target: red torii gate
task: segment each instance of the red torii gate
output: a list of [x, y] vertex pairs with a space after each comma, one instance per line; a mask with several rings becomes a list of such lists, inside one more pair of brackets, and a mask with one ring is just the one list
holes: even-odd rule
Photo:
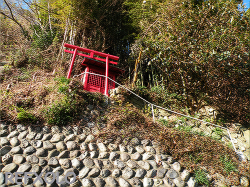
[[[73, 49], [75, 51], [71, 51], [66, 49], [64, 50], [65, 52], [73, 54], [72, 60], [70, 66], [67, 77], [68, 79], [70, 78], [76, 56], [77, 55], [85, 57], [99, 61], [106, 62], [105, 85], [105, 95], [108, 96], [108, 83], [109, 67], [109, 63], [116, 65], [119, 63], [110, 60], [112, 60], [119, 61], [119, 57], [117, 56], [112, 55], [96, 51], [85, 48], [81, 48], [81, 47], [65, 43], [64, 46], [65, 47]], [[77, 51], [82, 51], [83, 53], [80, 53]], [[83, 54], [85, 53], [89, 53], [89, 55], [85, 54]], [[103, 58], [99, 58], [101, 57], [105, 57]], [[98, 55], [99, 57], [97, 57]]]

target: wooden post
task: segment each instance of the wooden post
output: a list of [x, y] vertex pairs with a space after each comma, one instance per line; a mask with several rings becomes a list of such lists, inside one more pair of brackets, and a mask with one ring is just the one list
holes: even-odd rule
[[74, 52], [71, 63], [69, 71], [67, 77], [67, 79], [69, 79], [71, 75], [72, 70], [74, 65], [75, 58], [77, 53], [77, 48], [75, 48]]
[[89, 73], [88, 74], [89, 70], [89, 67], [86, 67], [84, 77], [85, 77], [84, 82], [84, 88], [86, 91], [88, 83], [88, 79]]
[[109, 56], [107, 56], [106, 59], [106, 73], [105, 77], [106, 75], [105, 80], [105, 95], [108, 96], [108, 80], [109, 66]]

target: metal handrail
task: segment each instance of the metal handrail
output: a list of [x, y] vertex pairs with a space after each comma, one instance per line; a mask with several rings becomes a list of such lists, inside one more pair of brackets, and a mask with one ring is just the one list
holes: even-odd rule
[[[215, 126], [221, 128], [225, 130], [227, 130], [230, 140], [233, 146], [234, 150], [236, 153], [242, 160], [242, 156], [244, 160], [244, 157], [242, 152], [236, 150], [234, 143], [231, 136], [230, 132], [228, 128], [224, 127], [208, 122], [186, 115], [173, 111], [151, 103], [135, 93], [124, 86], [120, 84], [112, 79], [108, 77], [107, 78], [115, 83], [123, 88], [129, 92], [133, 94], [145, 102], [151, 105], [153, 117], [154, 119], [154, 111], [153, 107], [156, 107], [160, 109], [165, 110], [169, 112], [177, 114], [194, 120], [199, 121], [203, 123]], [[101, 76], [106, 78], [106, 77], [107, 76], [94, 73], [86, 72], [84, 72], [78, 75], [74, 75], [73, 78], [76, 77], [83, 75], [86, 73]]]

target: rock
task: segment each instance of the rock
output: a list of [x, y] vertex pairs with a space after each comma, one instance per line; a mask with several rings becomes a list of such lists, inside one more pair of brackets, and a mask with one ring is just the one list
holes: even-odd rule
[[97, 168], [102, 169], [103, 165], [102, 161], [97, 159], [95, 159], [94, 162], [97, 167]]
[[75, 158], [79, 156], [80, 154], [81, 156], [81, 152], [78, 150], [73, 150], [75, 151], [70, 151], [70, 158]]
[[9, 141], [6, 137], [1, 137], [0, 140], [0, 146], [2, 146], [2, 147], [6, 145], [9, 145], [10, 142]]
[[88, 150], [88, 147], [86, 143], [85, 142], [80, 145], [80, 150], [84, 151]]
[[132, 169], [138, 168], [138, 166], [136, 162], [131, 160], [128, 160], [127, 163], [128, 167], [130, 167]]
[[110, 155], [109, 159], [110, 161], [114, 161], [115, 159], [119, 158], [119, 154], [115, 152], [111, 152]]
[[144, 139], [146, 140], [142, 140], [141, 143], [143, 146], [147, 146], [150, 145], [150, 140]]
[[142, 169], [137, 169], [135, 176], [135, 177], [139, 178], [143, 178], [146, 174], [147, 173], [146, 170]]
[[167, 178], [165, 178], [163, 179], [165, 186], [170, 187], [175, 187], [176, 186], [171, 179]]
[[106, 169], [102, 169], [104, 170], [101, 170], [100, 175], [100, 177], [106, 178], [107, 177], [110, 175], [110, 170]]
[[93, 168], [89, 173], [89, 177], [96, 177], [100, 174], [100, 170], [97, 168]]
[[21, 124], [18, 124], [17, 127], [16, 127], [19, 132], [21, 132], [27, 130], [27, 127]]
[[80, 179], [86, 177], [88, 174], [90, 170], [90, 168], [86, 167], [84, 167], [79, 173], [79, 177]]
[[190, 173], [188, 170], [184, 170], [181, 174], [181, 178], [183, 181], [187, 181], [189, 179]]
[[34, 172], [38, 174], [40, 174], [41, 170], [42, 170], [41, 166], [37, 165], [33, 165], [30, 171], [30, 172]]
[[129, 167], [125, 168], [122, 172], [122, 177], [125, 179], [129, 179], [133, 177], [134, 175], [134, 171], [130, 168]]
[[129, 180], [130, 184], [134, 187], [143, 187], [143, 185], [141, 181], [137, 178], [133, 178]]
[[164, 169], [170, 169], [171, 168], [169, 164], [167, 162], [163, 161], [161, 163]]
[[31, 146], [30, 146], [26, 148], [25, 149], [23, 153], [27, 155], [29, 155], [35, 152], [36, 152], [35, 148]]
[[22, 154], [23, 153], [23, 149], [22, 151], [21, 147], [17, 146], [15, 147], [13, 147], [10, 151], [11, 154]]
[[150, 160], [154, 159], [154, 156], [151, 154], [147, 152], [143, 154], [143, 161]]
[[44, 126], [42, 129], [42, 131], [45, 135], [46, 134], [50, 133], [50, 130], [48, 126]]
[[54, 135], [55, 134], [61, 133], [61, 128], [60, 128], [57, 126], [53, 126], [51, 127], [51, 131]]
[[3, 137], [8, 135], [8, 131], [6, 130], [0, 130], [0, 137]]
[[24, 131], [20, 133], [17, 138], [20, 140], [24, 139], [27, 135], [29, 133], [26, 131]]
[[14, 138], [12, 137], [18, 136], [19, 132], [17, 130], [10, 132], [10, 134], [6, 137], [9, 139]]
[[39, 158], [37, 156], [33, 155], [29, 155], [29, 157], [28, 155], [26, 159], [27, 161], [28, 162], [32, 164], [38, 164], [39, 162]]
[[14, 155], [13, 158], [13, 162], [18, 165], [24, 162], [25, 160], [25, 158], [23, 156], [19, 155]]
[[65, 139], [64, 142], [73, 141], [76, 139], [76, 135], [72, 134], [68, 135]]
[[132, 146], [128, 145], [127, 148], [129, 154], [133, 154], [135, 152], [135, 148]]
[[131, 155], [131, 159], [136, 161], [141, 160], [142, 157], [140, 153], [137, 152]]
[[94, 180], [93, 178], [93, 181], [96, 187], [104, 187], [105, 185], [105, 181], [103, 179], [99, 178], [95, 178]]
[[50, 134], [44, 134], [43, 139], [42, 137], [42, 141], [46, 141], [51, 139], [52, 138], [52, 134], [48, 133]]
[[127, 150], [126, 146], [120, 144], [119, 146], [120, 152], [127, 152]]
[[156, 169], [158, 168], [157, 163], [153, 160], [148, 160], [149, 165], [150, 163], [151, 168]]
[[76, 159], [71, 160], [72, 166], [77, 169], [80, 169], [81, 167], [81, 163], [78, 159], [74, 158]]
[[60, 158], [59, 163], [63, 168], [67, 169], [71, 167], [71, 161], [68, 159], [61, 159]]
[[10, 152], [11, 148], [10, 146], [5, 146], [1, 148], [0, 151], [0, 155], [3, 156], [8, 153]]
[[172, 167], [175, 171], [180, 172], [181, 168], [181, 164], [180, 166], [179, 162], [176, 162], [172, 164]]
[[51, 157], [55, 157], [59, 155], [59, 152], [57, 150], [54, 150], [50, 151], [48, 155], [48, 159], [53, 158]]
[[21, 142], [21, 143], [20, 147], [25, 148], [27, 148], [30, 144], [26, 139], [22, 139]]
[[98, 143], [99, 152], [107, 152], [108, 151], [106, 146], [102, 143]]
[[32, 146], [37, 149], [37, 148], [41, 148], [43, 144], [41, 140], [32, 140], [31, 143]]
[[131, 186], [127, 181], [122, 178], [119, 178], [119, 185], [122, 187], [131, 187]]
[[100, 154], [99, 152], [99, 157], [97, 158], [101, 159], [105, 159], [109, 158], [109, 153], [105, 152], [101, 152]]
[[148, 171], [148, 169], [149, 171], [151, 167], [150, 167], [149, 163], [148, 163], [144, 161], [138, 161], [138, 165], [142, 168]]
[[106, 168], [112, 170], [114, 167], [112, 163], [110, 163], [112, 162], [108, 160], [104, 160], [103, 163], [105, 167]]
[[130, 142], [131, 145], [136, 146], [140, 144], [140, 140], [137, 138], [132, 138]]
[[93, 135], [88, 135], [86, 139], [85, 138], [85, 143], [88, 143], [95, 139]]
[[109, 144], [108, 147], [109, 150], [112, 151], [117, 151], [118, 149], [118, 145], [116, 144]]
[[97, 158], [98, 156], [98, 152], [97, 151], [93, 151], [91, 152], [90, 153], [90, 158]]
[[247, 177], [244, 176], [240, 178], [240, 183], [242, 187], [248, 187], [249, 185], [249, 181]]
[[164, 183], [162, 179], [156, 179], [158, 178], [154, 179], [153, 178], [154, 184], [154, 186], [164, 186]]
[[44, 141], [43, 144], [43, 148], [47, 150], [51, 150], [54, 149], [54, 145], [50, 142], [48, 141]]
[[6, 155], [2, 156], [2, 162], [6, 164], [6, 163], [10, 163], [12, 160], [12, 156], [9, 154], [4, 154]]
[[59, 166], [55, 168], [52, 172], [54, 173], [58, 173], [58, 175], [62, 175], [64, 173], [64, 169], [61, 167]]
[[36, 134], [35, 132], [32, 132], [28, 134], [26, 138], [27, 140], [31, 140], [35, 138]]
[[47, 165], [47, 160], [46, 160], [43, 158], [39, 158], [39, 163], [37, 163], [41, 166], [43, 166]]
[[179, 175], [174, 169], [170, 169], [170, 171], [169, 169], [166, 175], [168, 178], [173, 179], [177, 178]]
[[68, 150], [71, 151], [77, 149], [77, 145], [76, 142], [72, 141], [68, 141], [66, 145]]
[[174, 158], [170, 156], [169, 158], [168, 156], [167, 163], [170, 164], [174, 163]]
[[54, 157], [53, 157], [49, 159], [48, 164], [50, 166], [58, 166], [59, 164], [58, 160]]
[[69, 151], [63, 151], [58, 155], [58, 159], [64, 158], [68, 158], [69, 156]]
[[65, 137], [63, 134], [54, 134], [50, 141], [52, 143], [56, 143], [60, 141], [63, 141]]
[[120, 177], [121, 173], [122, 172], [118, 169], [114, 169], [112, 173], [112, 177], [116, 178]]
[[127, 166], [124, 164], [125, 163], [120, 160], [118, 159], [114, 161], [114, 166], [115, 166], [119, 169], [123, 169]]
[[15, 170], [15, 169], [19, 166], [14, 163], [9, 163], [11, 164], [7, 164], [2, 170], [2, 172], [5, 172], [3, 173], [7, 172], [11, 172]]
[[0, 172], [0, 185], [4, 184], [5, 180], [5, 178], [4, 174]]
[[85, 167], [89, 167], [90, 168], [94, 166], [94, 164], [93, 160], [89, 158], [85, 158], [83, 161], [83, 163]]
[[148, 178], [144, 178], [143, 181], [143, 186], [146, 187], [152, 187], [153, 185], [153, 179]]
[[35, 140], [41, 140], [43, 137], [43, 133], [37, 133], [36, 137], [35, 135]]
[[135, 148], [138, 153], [142, 154], [146, 151], [140, 146], [136, 146]]
[[46, 157], [48, 153], [48, 151], [42, 148], [38, 149], [37, 148], [36, 155], [38, 157]]
[[161, 179], [164, 178], [167, 171], [167, 169], [161, 168], [160, 167], [157, 171], [157, 177]]
[[120, 156], [121, 161], [124, 161], [125, 162], [129, 160], [130, 158], [130, 156], [126, 153], [121, 153]]
[[108, 177], [107, 179], [106, 177], [106, 181], [105, 179], [107, 186], [112, 187], [118, 187], [118, 182], [114, 179], [112, 177]]
[[150, 178], [154, 178], [157, 174], [157, 170], [153, 169], [147, 172], [147, 177]]
[[82, 182], [82, 186], [85, 187], [93, 187], [93, 184], [91, 180], [89, 179], [83, 179]]
[[28, 172], [31, 168], [32, 167], [31, 164], [25, 163], [21, 165], [20, 165], [17, 171], [18, 172]]
[[185, 186], [185, 182], [178, 177], [179, 178], [176, 178], [173, 180], [174, 184], [178, 187], [184, 187]]

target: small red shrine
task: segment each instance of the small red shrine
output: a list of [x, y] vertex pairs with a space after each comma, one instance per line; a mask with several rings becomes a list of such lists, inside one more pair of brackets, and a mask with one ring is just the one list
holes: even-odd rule
[[[65, 49], [65, 52], [73, 54], [73, 55], [68, 73], [67, 77], [69, 80], [73, 68], [76, 55], [83, 56], [84, 58], [81, 64], [85, 69], [84, 70], [85, 73], [81, 77], [83, 81], [84, 85], [84, 90], [86, 90], [92, 92], [99, 92], [108, 96], [109, 96], [108, 90], [116, 88], [115, 87], [115, 83], [107, 78], [108, 77], [114, 80], [115, 82], [116, 77], [125, 71], [121, 69], [113, 66], [113, 65], [117, 65], [117, 62], [114, 62], [119, 60], [119, 57], [104, 53], [84, 48], [82, 48], [78, 46], [67, 44], [65, 42], [64, 47], [65, 47], [73, 49], [75, 51], [72, 51]], [[93, 74], [97, 74], [104, 75], [102, 76], [96, 75]], [[80, 53], [80, 51], [82, 52], [84, 53]]]

